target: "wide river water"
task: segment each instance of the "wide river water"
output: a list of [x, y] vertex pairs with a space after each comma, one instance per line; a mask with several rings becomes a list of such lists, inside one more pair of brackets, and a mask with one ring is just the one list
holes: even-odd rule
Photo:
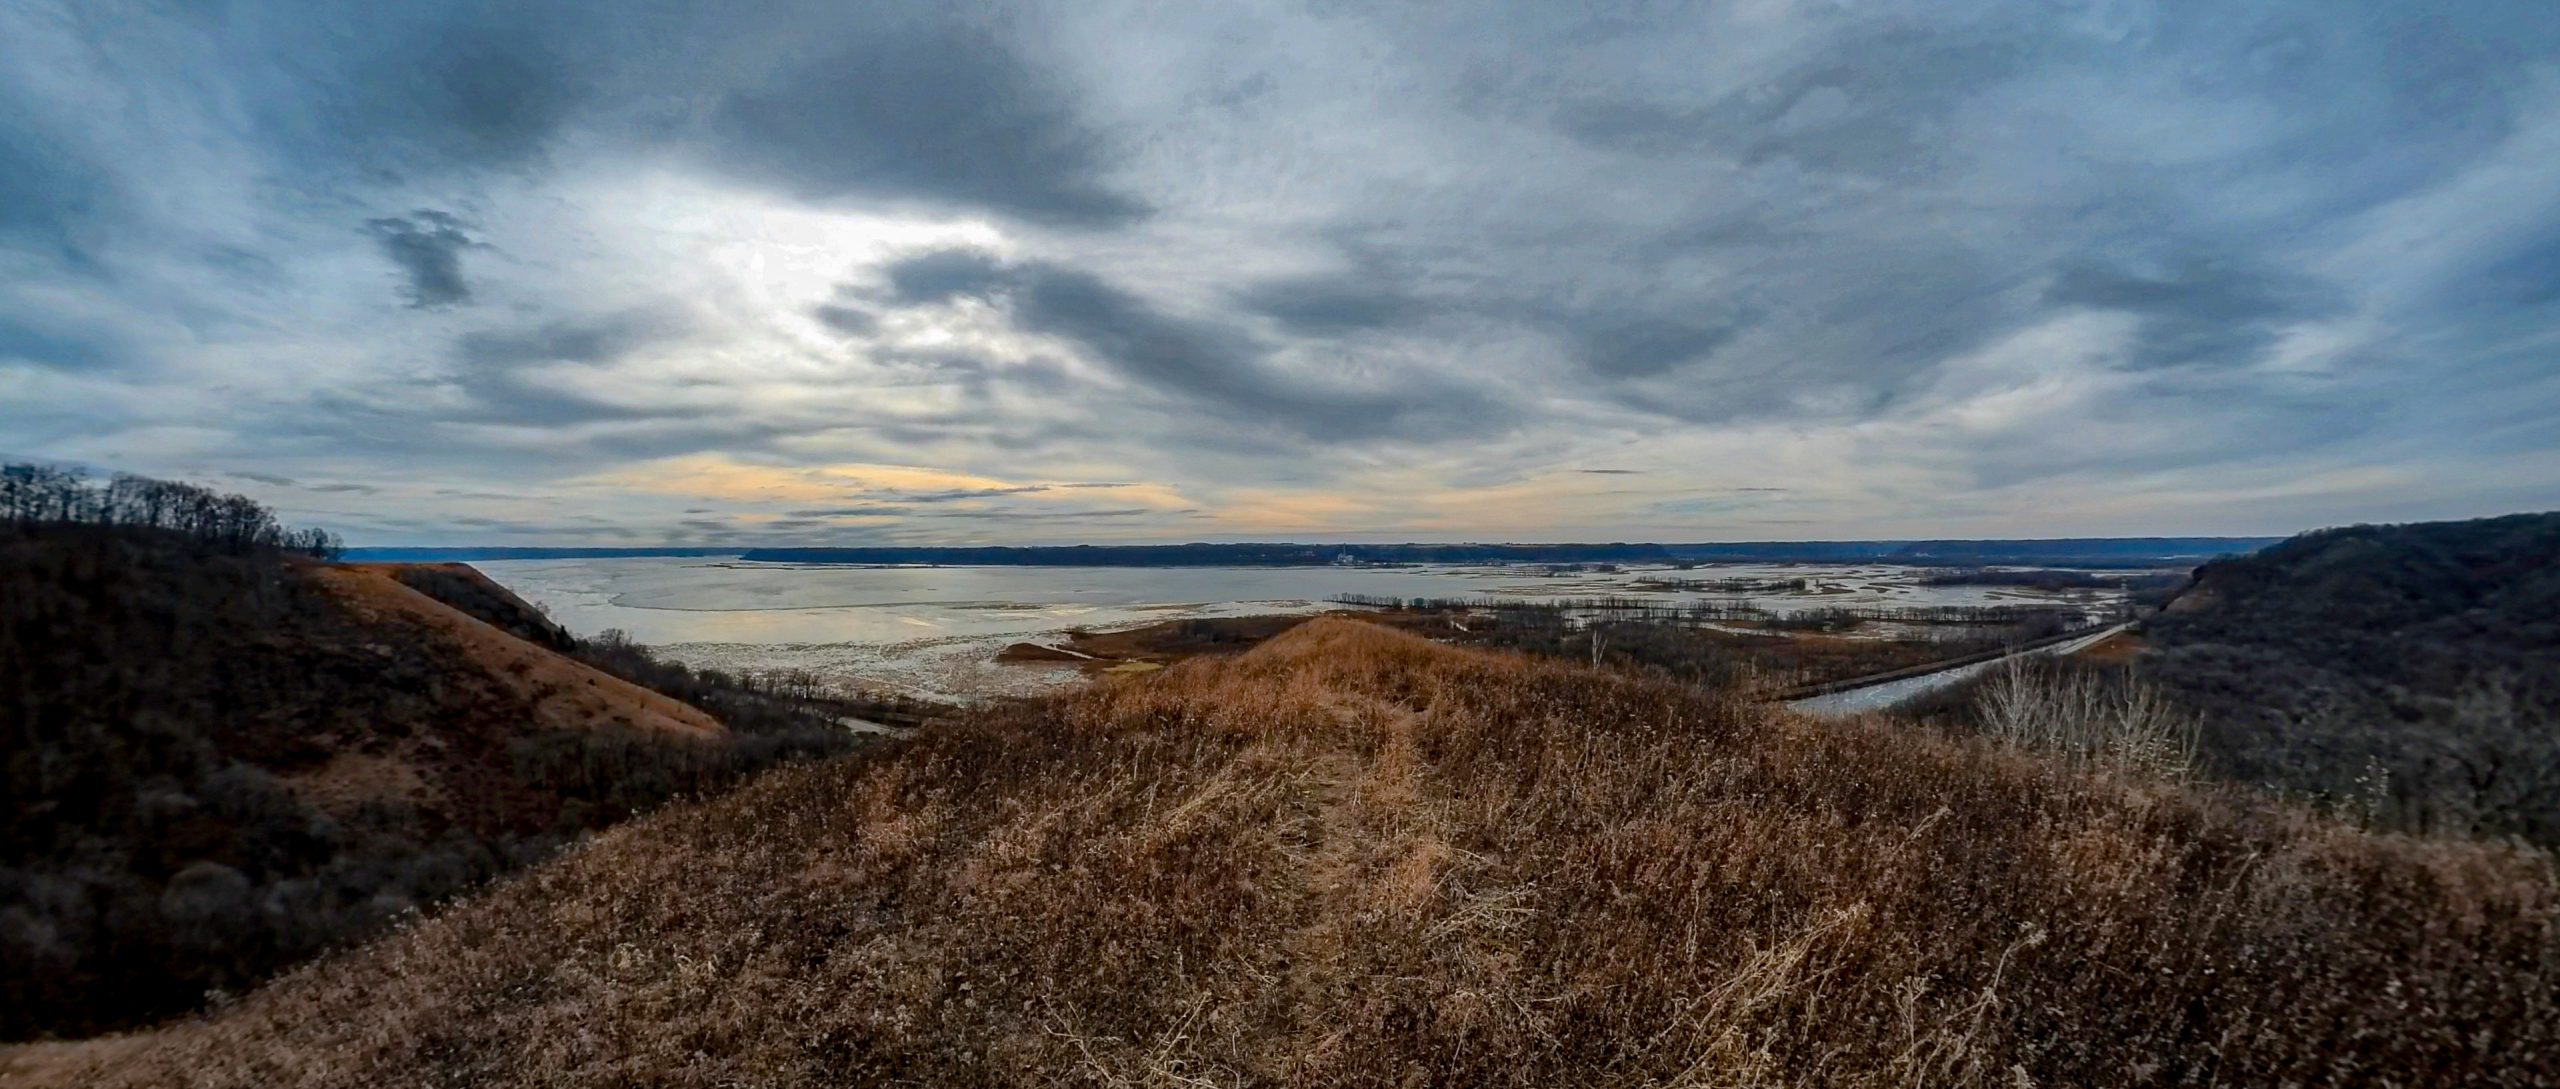
[[[1670, 605], [1700, 600], [1745, 601], [1779, 612], [1835, 606], [1999, 605], [2055, 600], [2050, 595], [2004, 587], [1935, 587], [1920, 585], [1921, 569], [1880, 565], [1714, 565], [1683, 571], [1644, 567], [1553, 575], [1536, 568], [1487, 566], [1163, 568], [1103, 567], [877, 567], [748, 563], [719, 557], [483, 561], [473, 564], [583, 636], [617, 628], [687, 664], [728, 669], [809, 669], [839, 680], [947, 698], [1034, 690], [1073, 679], [1059, 672], [994, 665], [993, 654], [1009, 641], [1057, 642], [1071, 628], [1109, 629], [1177, 618], [1318, 612], [1339, 595], [1541, 601], [1626, 595]], [[1645, 590], [1634, 584], [1644, 578], [1808, 580], [1807, 592], [1727, 593]]]

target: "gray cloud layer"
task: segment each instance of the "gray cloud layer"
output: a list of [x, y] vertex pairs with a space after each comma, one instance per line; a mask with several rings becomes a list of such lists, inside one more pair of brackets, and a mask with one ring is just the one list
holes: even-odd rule
[[1040, 222], [1093, 226], [1120, 224], [1144, 213], [1142, 204], [1113, 190], [1105, 178], [1109, 148], [1101, 135], [1083, 126], [1064, 106], [1061, 89], [1044, 79], [995, 36], [963, 26], [893, 26], [856, 36], [838, 50], [779, 72], [770, 81], [729, 94], [706, 127], [719, 162], [798, 196], [823, 200], [872, 197], [987, 208]]
[[377, 240], [384, 254], [406, 277], [402, 293], [413, 308], [431, 309], [469, 302], [471, 296], [461, 268], [461, 254], [474, 245], [458, 220], [446, 213], [421, 209], [410, 216], [377, 218], [366, 222], [367, 231]]
[[[1485, 10], [1436, 4], [1171, 11], [1140, 4], [424, 3], [376, 11], [236, 0], [196, 5], [32, 3], [0, 11], [0, 429], [14, 450], [163, 472], [238, 471], [284, 495], [323, 491], [385, 525], [573, 526], [465, 492], [583, 508], [620, 532], [709, 532], [703, 511], [769, 514], [812, 540], [845, 530], [812, 511], [903, 511], [882, 540], [997, 522], [1190, 535], [1194, 521], [1462, 535], [1715, 536], [1747, 524], [1804, 524], [1823, 534], [2260, 531], [2353, 518], [2440, 516], [2560, 502], [2560, 375], [2549, 351], [2560, 295], [2560, 28], [2541, 4], [1978, 0]], [[857, 504], [798, 498], [661, 499], [634, 483], [674, 462], [790, 469], [846, 464], [927, 467], [980, 483], [890, 488]], [[1055, 507], [1077, 476], [1164, 488], [1156, 506]], [[1696, 493], [1748, 497], [1750, 511], [1701, 508]]]

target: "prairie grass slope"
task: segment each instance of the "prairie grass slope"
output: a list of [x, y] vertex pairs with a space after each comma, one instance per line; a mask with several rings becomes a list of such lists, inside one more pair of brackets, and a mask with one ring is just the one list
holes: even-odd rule
[[389, 939], [290, 975], [217, 1015], [139, 1036], [23, 1049], [5, 1059], [29, 1085], [1462, 1084], [2546, 1084], [2560, 1074], [2560, 889], [2550, 857], [2530, 850], [2369, 834], [2305, 813], [1867, 724], [1811, 723], [1695, 692], [1556, 664], [1441, 647], [1365, 624], [1319, 619], [1240, 658], [1195, 661], [828, 764], [787, 767], [719, 800], [663, 811]]
[[697, 739], [717, 738], [728, 732], [720, 722], [690, 705], [598, 670], [560, 652], [524, 640], [403, 583], [397, 570], [383, 565], [312, 566], [308, 574], [364, 623], [402, 623], [430, 634], [471, 666], [470, 676], [488, 679], [530, 710], [526, 727], [573, 730], [609, 725], [645, 733]]

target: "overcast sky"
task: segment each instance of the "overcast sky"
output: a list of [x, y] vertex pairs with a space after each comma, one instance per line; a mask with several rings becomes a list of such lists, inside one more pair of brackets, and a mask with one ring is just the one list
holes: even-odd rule
[[1671, 3], [944, 4], [7, 2], [0, 14], [0, 454], [190, 478], [250, 493], [364, 544], [884, 543], [1259, 539], [1665, 540], [2254, 533], [2560, 507], [2560, 23], [2548, 2], [1964, 0]]

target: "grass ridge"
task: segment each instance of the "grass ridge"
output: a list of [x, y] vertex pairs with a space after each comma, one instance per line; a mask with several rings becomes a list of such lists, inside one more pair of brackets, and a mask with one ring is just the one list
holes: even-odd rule
[[1443, 647], [1367, 624], [1319, 619], [1237, 659], [1201, 660], [936, 730], [870, 754], [773, 772], [731, 794], [619, 826], [580, 851], [374, 945], [305, 969], [214, 1016], [141, 1037], [13, 1054], [29, 1084], [350, 1085], [1089, 1084], [1854, 1085], [2550, 1083], [2560, 1065], [2560, 891], [2551, 856], [2532, 849], [2368, 833], [2303, 810], [1870, 722], [1812, 722], [1696, 690], [1513, 656]]

